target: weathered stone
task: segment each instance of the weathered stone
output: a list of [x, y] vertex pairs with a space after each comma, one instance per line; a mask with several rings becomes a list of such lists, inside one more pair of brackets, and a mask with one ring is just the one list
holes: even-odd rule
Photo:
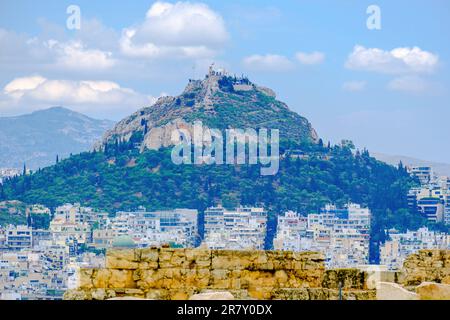
[[277, 300], [309, 300], [309, 293], [307, 288], [277, 288], [279, 289], [275, 289], [272, 293], [272, 299]]
[[108, 288], [109, 286], [109, 282], [111, 275], [112, 270], [106, 269], [94, 269], [92, 276], [92, 283], [94, 288]]
[[420, 297], [421, 300], [450, 300], [450, 285], [446, 284], [442, 284], [429, 282], [423, 282], [423, 283], [416, 287], [416, 292]]
[[92, 299], [95, 300], [105, 300], [106, 296], [106, 292], [105, 289], [96, 289], [92, 291]]
[[344, 289], [366, 289], [366, 285], [367, 273], [356, 269], [336, 269], [325, 271], [324, 278], [322, 284], [323, 288], [335, 289], [339, 289], [340, 285]]
[[[196, 294], [221, 291], [229, 292], [239, 299], [277, 299], [283, 296], [299, 299], [337, 299], [337, 290], [323, 287], [325, 271], [323, 255], [318, 253], [279, 251], [223, 250], [192, 249], [156, 248], [125, 250], [113, 250], [107, 253], [108, 258], [107, 269], [82, 269], [80, 273], [80, 287], [82, 291], [67, 297], [103, 300], [116, 297], [136, 297], [140, 298], [173, 300], [186, 299]], [[349, 271], [341, 271], [328, 272], [326, 283], [335, 284], [337, 279], [343, 278], [346, 288], [363, 288], [364, 277], [358, 277], [359, 273], [353, 270]], [[343, 296], [349, 299], [369, 299], [371, 295], [363, 290], [350, 290], [347, 296], [344, 291]], [[282, 291], [282, 289], [292, 289], [292, 291]]]
[[106, 299], [109, 300], [151, 300], [153, 299], [148, 299], [142, 298], [131, 296], [125, 296], [123, 297], [117, 297]]
[[63, 297], [65, 301], [66, 300], [92, 300], [92, 296], [90, 292], [82, 290], [76, 289], [70, 289], [65, 292]]
[[110, 271], [110, 276], [108, 280], [108, 287], [111, 288], [134, 288], [136, 287], [136, 283], [133, 278], [133, 271], [131, 270], [119, 270], [113, 269], [111, 270]]
[[159, 256], [159, 249], [155, 248], [145, 248], [140, 250], [140, 262], [158, 262]]
[[415, 254], [408, 256], [405, 260], [403, 266], [404, 279], [403, 283], [406, 285], [418, 285], [423, 282], [432, 282], [443, 283], [449, 281], [450, 275], [450, 250], [440, 250], [436, 249], [434, 250], [420, 250]]
[[378, 286], [376, 296], [378, 300], [418, 300], [419, 296], [415, 293], [407, 290], [398, 284], [394, 283], [384, 282], [380, 282]]
[[84, 289], [89, 289], [93, 288], [93, 283], [92, 278], [94, 273], [94, 269], [80, 269], [79, 274], [79, 285], [78, 283], [79, 288]]
[[233, 300], [235, 299], [233, 295], [229, 292], [206, 292], [204, 293], [196, 294], [190, 297], [189, 300]]

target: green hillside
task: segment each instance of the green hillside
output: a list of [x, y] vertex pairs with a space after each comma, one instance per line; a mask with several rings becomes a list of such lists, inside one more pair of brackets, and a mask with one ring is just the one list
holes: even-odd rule
[[274, 232], [276, 215], [287, 210], [294, 210], [305, 214], [316, 211], [325, 204], [330, 202], [342, 205], [350, 201], [369, 206], [374, 214], [372, 233], [374, 243], [384, 239], [384, 228], [393, 226], [402, 230], [419, 227], [423, 222], [419, 215], [407, 210], [406, 195], [409, 188], [415, 183], [402, 167], [397, 168], [378, 161], [365, 152], [353, 154], [349, 146], [335, 146], [330, 148], [319, 145], [302, 144], [302, 150], [310, 155], [309, 159], [293, 159], [287, 155], [281, 160], [279, 173], [274, 176], [260, 176], [259, 165], [176, 165], [172, 163], [169, 149], [139, 153], [129, 142], [109, 146], [105, 152], [82, 153], [30, 175], [13, 178], [5, 182], [0, 194], [5, 199], [16, 199], [28, 203], [40, 203], [52, 208], [67, 202], [79, 202], [84, 205], [111, 211], [130, 210], [142, 205], [151, 210], [181, 207], [194, 208], [202, 211], [207, 207], [221, 203], [228, 208], [238, 205], [264, 205], [270, 212], [270, 233]]

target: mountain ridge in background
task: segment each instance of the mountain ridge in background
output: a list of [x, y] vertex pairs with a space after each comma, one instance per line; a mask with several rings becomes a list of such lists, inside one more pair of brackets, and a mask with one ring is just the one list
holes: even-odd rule
[[400, 161], [405, 165], [410, 166], [431, 166], [438, 175], [450, 176], [450, 164], [446, 163], [424, 160], [406, 156], [398, 155], [392, 155], [383, 153], [375, 152], [371, 152], [371, 155], [377, 159], [392, 165], [398, 165]]
[[11, 168], [21, 168], [25, 165], [30, 169], [36, 169], [40, 167], [44, 167], [55, 163], [57, 154], [60, 159], [68, 157], [71, 153], [73, 154], [89, 150], [95, 141], [99, 139], [105, 131], [113, 126], [115, 122], [108, 120], [100, 120], [94, 119], [80, 113], [58, 106], [23, 115], [10, 117], [0, 117], [0, 167]]

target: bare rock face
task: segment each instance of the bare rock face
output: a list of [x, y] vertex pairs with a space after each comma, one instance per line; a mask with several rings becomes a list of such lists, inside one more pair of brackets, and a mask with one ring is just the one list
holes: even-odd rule
[[193, 129], [193, 125], [188, 123], [181, 118], [177, 118], [169, 123], [164, 125], [160, 127], [154, 127], [145, 135], [141, 149], [142, 152], [145, 148], [151, 150], [157, 150], [162, 147], [168, 147], [172, 145], [177, 142], [177, 139], [172, 139], [172, 134], [180, 130], [186, 130], [192, 135]]
[[233, 300], [235, 299], [233, 295], [229, 292], [206, 292], [204, 293], [196, 294], [192, 296], [191, 296], [189, 300]]
[[300, 142], [318, 142], [317, 134], [307, 119], [290, 110], [286, 104], [277, 100], [274, 90], [253, 84], [246, 78], [237, 78], [211, 69], [208, 75], [202, 80], [190, 80], [182, 94], [174, 97], [161, 97], [152, 105], [141, 109], [121, 121], [104, 135], [103, 139], [94, 145], [94, 149], [102, 149], [107, 143], [126, 142], [132, 139], [142, 151], [146, 149], [157, 149], [174, 145], [170, 138], [174, 129], [185, 128], [189, 130], [195, 121], [202, 121], [205, 126], [216, 129], [237, 128], [241, 129], [254, 128], [278, 129], [280, 133], [280, 138], [294, 140]]
[[420, 297], [421, 300], [450, 300], [450, 285], [446, 284], [442, 284], [429, 282], [424, 282], [417, 287], [416, 288], [416, 292]]

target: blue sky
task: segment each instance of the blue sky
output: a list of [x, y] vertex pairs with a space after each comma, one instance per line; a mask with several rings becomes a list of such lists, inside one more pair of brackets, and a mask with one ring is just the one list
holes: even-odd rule
[[[309, 119], [322, 138], [336, 142], [344, 138], [352, 139], [357, 145], [374, 151], [411, 156], [434, 161], [450, 162], [450, 106], [449, 101], [450, 69], [450, 3], [444, 0], [418, 1], [351, 1], [232, 1], [176, 2], [128, 1], [39, 1], [41, 2], [17, 0], [0, 2], [0, 115], [17, 115], [55, 105], [63, 105], [96, 117], [118, 119], [153, 101], [162, 94], [176, 95], [186, 86], [187, 78], [202, 76], [211, 61], [235, 74], [243, 73], [256, 83], [270, 87], [294, 110]], [[373, 4], [381, 9], [381, 30], [370, 30], [366, 27], [367, 7]], [[66, 8], [72, 4], [78, 5], [81, 11], [81, 30], [68, 30]], [[193, 14], [201, 14], [199, 19], [191, 19]]]

